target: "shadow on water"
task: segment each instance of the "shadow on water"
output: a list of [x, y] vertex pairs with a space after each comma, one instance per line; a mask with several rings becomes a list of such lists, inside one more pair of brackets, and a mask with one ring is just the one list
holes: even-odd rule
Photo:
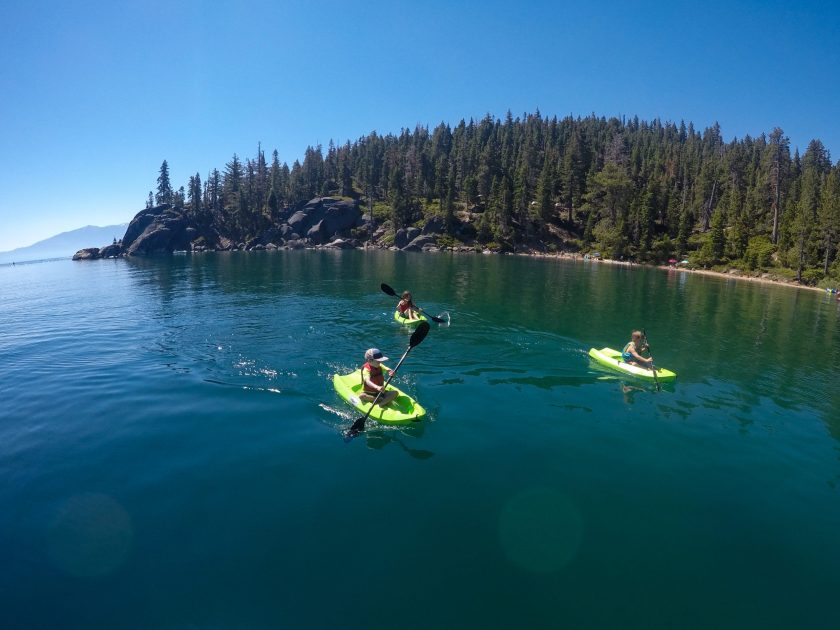
[[340, 435], [345, 443], [349, 444], [356, 441], [363, 440], [367, 448], [379, 451], [391, 444], [395, 444], [414, 459], [428, 459], [434, 456], [434, 452], [423, 449], [418, 449], [408, 446], [402, 438], [421, 439], [425, 432], [425, 427], [429, 417], [419, 422], [408, 425], [396, 425], [392, 426], [377, 424], [375, 420], [369, 419], [363, 432], [353, 437], [347, 438], [346, 431], [361, 414], [349, 408], [336, 408], [319, 402], [319, 407], [331, 415], [321, 418], [322, 423]]
[[425, 430], [422, 422], [415, 425], [410, 425], [403, 427], [397, 427], [389, 428], [379, 427], [366, 430], [364, 436], [366, 446], [370, 449], [375, 450], [382, 450], [390, 444], [394, 443], [410, 456], [415, 459], [425, 460], [434, 456], [433, 452], [428, 450], [411, 448], [400, 438], [401, 435], [417, 439], [421, 438]]

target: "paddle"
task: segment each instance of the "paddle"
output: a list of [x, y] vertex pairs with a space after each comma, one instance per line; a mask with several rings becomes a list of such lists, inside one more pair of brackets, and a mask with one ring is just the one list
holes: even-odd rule
[[[661, 391], [661, 387], [658, 379], [656, 366], [651, 361], [651, 368], [653, 372], [654, 379], [657, 391]], [[652, 355], [649, 345], [645, 330], [643, 329], [642, 333], [644, 338], [644, 343], [648, 351], [649, 355]]]
[[428, 322], [421, 322], [414, 331], [410, 338], [408, 347], [396, 366], [391, 372], [389, 377], [380, 391], [378, 392], [366, 414], [362, 417], [357, 419], [345, 434], [347, 440], [351, 439], [363, 431], [365, 427], [365, 422], [375, 407], [379, 399], [383, 393], [412, 348], [420, 344], [426, 336], [430, 328]]
[[[393, 288], [383, 282], [380, 286], [382, 291], [391, 296], [399, 298], [400, 297]], [[442, 318], [430, 315], [424, 311], [421, 307], [415, 305], [415, 308], [425, 315], [429, 318], [436, 323], [446, 323], [446, 320], [442, 319]]]

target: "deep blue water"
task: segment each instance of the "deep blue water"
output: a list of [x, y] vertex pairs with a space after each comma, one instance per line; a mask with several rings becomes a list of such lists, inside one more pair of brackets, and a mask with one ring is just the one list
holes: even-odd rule
[[[670, 272], [548, 259], [471, 255], [296, 251], [0, 266], [0, 555], [0, 627], [221, 627], [535, 627], [744, 628], [835, 627], [840, 620], [840, 449], [840, 313], [837, 302], [820, 293]], [[341, 434], [357, 416], [333, 393], [331, 374], [358, 368], [365, 348], [376, 345], [395, 360], [405, 350], [410, 334], [391, 319], [394, 301], [378, 289], [381, 282], [409, 290], [430, 313], [450, 312], [452, 326], [436, 326], [406, 360], [395, 380], [429, 410], [428, 420], [404, 430], [374, 426], [348, 444]], [[679, 373], [678, 381], [662, 391], [614, 375], [590, 364], [589, 347], [621, 346], [633, 327], [645, 327], [658, 363]]]

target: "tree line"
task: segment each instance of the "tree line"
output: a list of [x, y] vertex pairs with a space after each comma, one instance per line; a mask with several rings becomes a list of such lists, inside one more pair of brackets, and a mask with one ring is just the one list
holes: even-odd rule
[[376, 218], [394, 229], [423, 224], [433, 215], [442, 219], [448, 243], [457, 244], [459, 238], [502, 250], [537, 247], [600, 250], [606, 256], [652, 263], [686, 257], [697, 266], [727, 265], [751, 270], [772, 268], [810, 284], [840, 281], [840, 261], [837, 256], [840, 233], [840, 163], [832, 164], [828, 150], [819, 140], [812, 140], [803, 154], [791, 150], [789, 138], [777, 127], [769, 135], [724, 141], [718, 124], [698, 132], [692, 124], [597, 117], [544, 117], [538, 112], [514, 118], [509, 112], [503, 120], [488, 115], [481, 120], [403, 130], [398, 134], [379, 135], [375, 132], [342, 146], [308, 147], [302, 161], [281, 164], [276, 149], [269, 164], [260, 145], [254, 158], [241, 159], [235, 154], [221, 172], [214, 168], [203, 181], [197, 172], [185, 187], [173, 191], [166, 161], [161, 166], [156, 195], [150, 192], [147, 206], [169, 202], [197, 220], [221, 226], [234, 238], [247, 239], [276, 223], [283, 212], [322, 194], [365, 198]]

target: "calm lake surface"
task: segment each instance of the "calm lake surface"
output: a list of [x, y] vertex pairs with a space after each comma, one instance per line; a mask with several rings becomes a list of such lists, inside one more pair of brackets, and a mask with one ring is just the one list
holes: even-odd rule
[[[836, 301], [816, 292], [650, 269], [522, 257], [376, 252], [295, 251], [196, 255], [146, 260], [58, 261], [0, 267], [0, 626], [111, 628], [416, 628], [445, 627], [826, 628], [840, 625], [840, 312]], [[341, 434], [357, 415], [333, 392], [331, 376], [360, 366], [365, 348], [376, 345], [397, 363], [410, 334], [391, 319], [395, 301], [379, 290], [381, 281], [411, 292], [430, 313], [450, 312], [451, 326], [436, 326], [409, 355], [394, 381], [429, 409], [428, 420], [404, 430], [376, 427], [346, 444]], [[599, 369], [586, 355], [591, 346], [621, 348], [633, 327], [645, 328], [657, 363], [680, 374], [663, 392]]]

